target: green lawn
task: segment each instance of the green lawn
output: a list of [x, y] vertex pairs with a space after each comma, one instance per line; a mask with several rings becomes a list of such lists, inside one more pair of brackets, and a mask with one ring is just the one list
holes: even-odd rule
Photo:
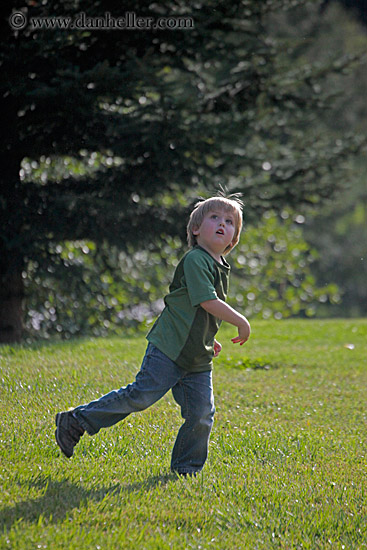
[[149, 409], [93, 437], [84, 436], [70, 461], [62, 457], [54, 440], [54, 416], [56, 412], [93, 399], [110, 390], [131, 382], [139, 366], [145, 347], [145, 338], [126, 338], [96, 339], [20, 347], [0, 347], [1, 381], [1, 439], [0, 548], [23, 549], [185, 549], [345, 549], [367, 547], [366, 459], [367, 320], [307, 321], [254, 321], [251, 340], [243, 347], [234, 346], [229, 339], [236, 334], [228, 325], [222, 328], [219, 337], [224, 349], [215, 363], [214, 378], [217, 412], [211, 440], [209, 458], [203, 473], [195, 479], [178, 478], [169, 473], [170, 454], [181, 419], [171, 394]]

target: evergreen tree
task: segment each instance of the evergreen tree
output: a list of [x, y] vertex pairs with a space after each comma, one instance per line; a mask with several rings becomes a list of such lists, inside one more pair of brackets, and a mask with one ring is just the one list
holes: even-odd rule
[[[231, 191], [243, 191], [249, 216], [271, 209], [280, 209], [287, 205], [313, 205], [331, 194], [337, 186], [337, 178], [332, 173], [338, 163], [360, 147], [360, 141], [351, 136], [335, 144], [317, 126], [317, 112], [329, 105], [329, 99], [319, 93], [316, 82], [334, 71], [342, 71], [351, 59], [321, 67], [308, 66], [294, 70], [283, 63], [282, 45], [267, 36], [263, 22], [269, 11], [286, 9], [297, 4], [294, 0], [209, 1], [195, 4], [169, 1], [158, 4], [143, 1], [123, 4], [110, 0], [103, 3], [104, 14], [99, 2], [15, 0], [10, 23], [4, 18], [1, 38], [2, 100], [0, 208], [0, 341], [20, 340], [22, 329], [23, 272], [30, 261], [51, 271], [57, 243], [69, 240], [88, 239], [96, 243], [107, 242], [124, 250], [129, 245], [145, 247], [161, 234], [183, 235], [187, 208], [180, 194], [189, 189], [188, 197], [193, 199], [201, 189], [213, 189], [222, 181]], [[92, 30], [93, 18], [108, 13], [115, 17], [132, 13], [157, 20], [161, 17], [171, 17], [166, 29]], [[72, 21], [80, 20], [82, 8], [88, 19], [85, 28], [33, 28], [30, 17], [70, 17]], [[28, 23], [18, 31], [13, 28], [18, 22], [22, 13]], [[181, 17], [186, 17], [184, 29], [172, 28]], [[310, 127], [319, 129], [310, 133]]]
[[[318, 251], [318, 257], [312, 265], [312, 272], [319, 286], [327, 285], [331, 280], [338, 285], [342, 296], [340, 303], [331, 307], [328, 303], [319, 304], [318, 315], [331, 316], [365, 316], [367, 312], [367, 290], [365, 281], [367, 276], [366, 251], [367, 223], [367, 197], [366, 180], [367, 160], [365, 147], [345, 165], [342, 176], [344, 180], [339, 193], [335, 194], [322, 209], [315, 209], [315, 213], [309, 212], [303, 225], [307, 242]], [[338, 2], [330, 2], [320, 18], [319, 6], [311, 4], [287, 14], [275, 15], [268, 27], [277, 38], [299, 47], [291, 47], [293, 65], [296, 66], [301, 61], [311, 63], [326, 64], [332, 55], [341, 59], [362, 52], [367, 52], [367, 35], [358, 18], [354, 17], [351, 11], [347, 10]], [[364, 60], [353, 70], [345, 70], [341, 76], [337, 74], [325, 81], [322, 85], [325, 90], [336, 94], [332, 109], [326, 110], [323, 114], [324, 123], [331, 135], [338, 139], [347, 133], [354, 132], [367, 135], [367, 105], [366, 100], [367, 78], [367, 57], [365, 53]], [[303, 41], [298, 40], [301, 33]], [[358, 1], [349, 3], [357, 5]]]

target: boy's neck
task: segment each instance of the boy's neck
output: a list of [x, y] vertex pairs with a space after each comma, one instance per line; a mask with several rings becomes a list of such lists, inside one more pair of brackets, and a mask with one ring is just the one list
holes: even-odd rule
[[223, 265], [224, 265], [223, 259], [221, 254], [218, 254], [210, 250], [206, 247], [199, 243], [197, 243], [198, 246], [204, 250], [209, 254], [219, 263]]

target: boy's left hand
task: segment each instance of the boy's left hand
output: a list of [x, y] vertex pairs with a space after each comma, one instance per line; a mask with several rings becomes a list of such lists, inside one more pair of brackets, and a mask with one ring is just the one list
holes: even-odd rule
[[222, 348], [221, 344], [217, 341], [215, 339], [214, 344], [214, 357], [217, 357], [222, 349]]

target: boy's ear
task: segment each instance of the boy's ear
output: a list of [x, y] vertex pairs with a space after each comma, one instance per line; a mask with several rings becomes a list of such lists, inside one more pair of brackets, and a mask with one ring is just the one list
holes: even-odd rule
[[193, 227], [192, 232], [193, 235], [198, 235], [199, 233], [199, 227]]

